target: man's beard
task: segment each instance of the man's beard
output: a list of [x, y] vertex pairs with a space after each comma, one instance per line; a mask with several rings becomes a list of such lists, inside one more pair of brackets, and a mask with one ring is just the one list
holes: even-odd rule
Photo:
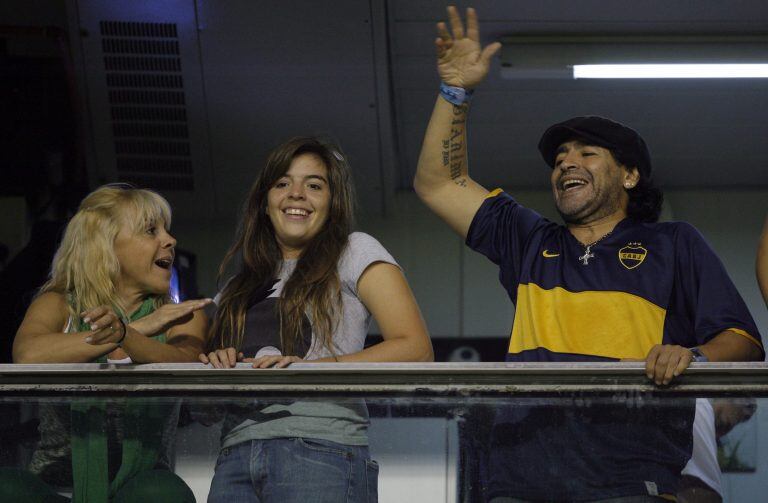
[[600, 192], [580, 206], [568, 212], [563, 211], [560, 205], [556, 204], [557, 210], [563, 220], [566, 224], [583, 225], [596, 221], [615, 213], [620, 210], [621, 204], [620, 193], [608, 194]]

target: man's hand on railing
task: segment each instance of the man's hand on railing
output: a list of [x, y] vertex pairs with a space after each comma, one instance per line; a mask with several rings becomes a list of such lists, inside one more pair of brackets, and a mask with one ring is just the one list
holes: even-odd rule
[[676, 345], [655, 345], [649, 352], [645, 360], [647, 377], [652, 380], [658, 385], [666, 385], [670, 383], [674, 377], [679, 376], [690, 364], [693, 359], [693, 354], [690, 349]]

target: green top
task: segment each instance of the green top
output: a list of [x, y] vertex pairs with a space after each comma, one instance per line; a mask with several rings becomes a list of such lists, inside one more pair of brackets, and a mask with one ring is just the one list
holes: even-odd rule
[[[164, 403], [157, 403], [144, 399], [124, 399], [122, 461], [114, 480], [108, 481], [108, 465], [106, 419], [106, 400], [88, 399], [71, 404], [71, 440], [73, 487], [73, 503], [106, 503], [112, 499], [121, 486], [138, 473], [153, 469], [157, 463], [161, 446], [163, 429], [161, 426], [171, 412], [171, 406]], [[142, 318], [155, 311], [153, 299], [147, 299], [129, 318], [130, 323]], [[77, 331], [89, 331], [88, 325], [79, 319]], [[155, 337], [161, 342], [167, 341], [164, 333]], [[95, 361], [103, 363], [107, 361], [106, 354]]]

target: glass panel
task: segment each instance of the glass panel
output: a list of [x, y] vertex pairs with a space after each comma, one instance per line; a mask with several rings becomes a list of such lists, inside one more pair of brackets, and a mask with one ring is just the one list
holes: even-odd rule
[[[658, 388], [644, 382], [641, 367], [614, 366], [611, 374], [593, 365], [526, 367], [525, 373], [515, 366], [405, 366], [408, 373], [399, 377], [392, 367], [331, 365], [333, 372], [236, 370], [186, 373], [177, 366], [138, 366], [123, 370], [58, 371], [62, 366], [39, 366], [25, 373], [9, 372], [10, 366], [0, 367], [0, 501], [33, 501], [33, 494], [45, 491], [65, 502], [73, 493], [102, 494], [162, 501], [215, 501], [238, 502], [255, 493], [281, 501], [338, 501], [345, 493], [362, 502], [377, 494], [380, 502], [589, 501], [627, 496], [677, 497], [679, 501], [712, 501], [747, 502], [762, 501], [768, 482], [768, 429], [764, 420], [768, 403], [768, 370], [761, 364], [696, 373], [695, 369], [675, 387]], [[528, 389], [510, 383], [529, 382]]]

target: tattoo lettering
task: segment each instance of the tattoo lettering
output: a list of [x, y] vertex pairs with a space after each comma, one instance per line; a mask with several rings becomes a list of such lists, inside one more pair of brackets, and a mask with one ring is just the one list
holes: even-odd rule
[[443, 140], [442, 145], [442, 158], [443, 166], [448, 166], [449, 164], [449, 140]]
[[[450, 178], [459, 186], [466, 187], [466, 179], [460, 178], [462, 174], [463, 161], [465, 155], [464, 144], [461, 140], [464, 134], [464, 125], [466, 121], [466, 114], [467, 108], [464, 104], [463, 106], [454, 106], [452, 124], [448, 145], [449, 157], [449, 168]], [[444, 139], [443, 144], [443, 162], [446, 166], [445, 158], [446, 153], [446, 142]]]
[[461, 176], [462, 161], [459, 159], [453, 160], [452, 158], [450, 166], [450, 175], [451, 179], [455, 180]]

